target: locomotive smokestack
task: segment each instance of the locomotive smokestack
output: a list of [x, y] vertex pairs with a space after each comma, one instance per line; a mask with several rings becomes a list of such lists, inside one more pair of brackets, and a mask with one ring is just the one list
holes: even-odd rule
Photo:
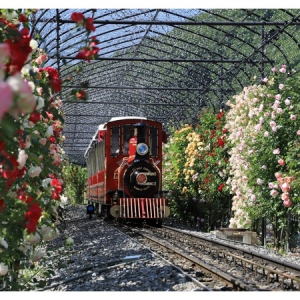
[[145, 143], [146, 141], [146, 130], [147, 124], [143, 123], [137, 123], [135, 126], [137, 130], [137, 143]]
[[149, 151], [148, 146], [146, 143], [146, 132], [147, 124], [143, 123], [138, 123], [134, 125], [137, 130], [137, 144], [135, 160], [144, 160], [149, 158]]

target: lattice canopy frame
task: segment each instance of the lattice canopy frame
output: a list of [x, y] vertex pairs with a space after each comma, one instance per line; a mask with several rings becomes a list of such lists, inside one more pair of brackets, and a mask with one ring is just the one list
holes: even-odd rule
[[[63, 109], [66, 119], [64, 134], [66, 138], [64, 148], [71, 162], [84, 165], [84, 153], [91, 139], [99, 125], [116, 116], [140, 116], [164, 122], [166, 131], [171, 126], [177, 127], [185, 123], [197, 123], [199, 112], [205, 107], [213, 107], [216, 111], [223, 107], [225, 102], [241, 90], [245, 86], [255, 83], [254, 76], [258, 82], [267, 75], [272, 67], [283, 64], [300, 71], [299, 59], [300, 35], [300, 10], [263, 9], [226, 9], [220, 10], [184, 9], [49, 9], [40, 11], [30, 20], [33, 24], [32, 36], [42, 36], [39, 47], [45, 49], [49, 56], [46, 65], [58, 68], [64, 83], [60, 96], [63, 102]], [[87, 63], [74, 58], [85, 38], [85, 32], [81, 30], [74, 30], [75, 24], [70, 20], [73, 11], [81, 12], [87, 17], [93, 17], [96, 30], [93, 34], [100, 40], [100, 58]], [[71, 94], [72, 89], [82, 87], [87, 90], [89, 99], [85, 102], [73, 102]], [[65, 80], [72, 75], [72, 85]], [[73, 72], [77, 68], [83, 69], [80, 73]]]

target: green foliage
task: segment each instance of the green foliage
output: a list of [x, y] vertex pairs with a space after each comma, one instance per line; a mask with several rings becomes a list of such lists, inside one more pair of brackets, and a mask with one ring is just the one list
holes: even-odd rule
[[65, 186], [64, 194], [70, 200], [72, 204], [83, 204], [85, 199], [85, 194], [87, 179], [87, 172], [86, 168], [71, 163], [63, 168], [63, 178]]

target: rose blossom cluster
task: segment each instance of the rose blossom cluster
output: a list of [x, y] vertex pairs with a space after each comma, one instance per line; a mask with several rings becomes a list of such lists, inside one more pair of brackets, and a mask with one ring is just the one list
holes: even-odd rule
[[284, 206], [286, 207], [290, 207], [292, 203], [290, 199], [291, 182], [292, 182], [296, 179], [292, 176], [290, 176], [282, 177], [281, 173], [276, 173], [275, 175], [279, 184], [279, 186], [282, 192], [281, 197]]
[[260, 130], [260, 123], [256, 124], [256, 119], [259, 118], [263, 109], [263, 104], [259, 103], [259, 99], [264, 92], [263, 87], [256, 85], [248, 87], [245, 87], [239, 95], [235, 95], [232, 100], [230, 100], [226, 103], [230, 108], [226, 116], [226, 123], [225, 128], [229, 131], [228, 139], [232, 147], [229, 152], [230, 156], [229, 160], [230, 166], [230, 176], [226, 183], [231, 186], [231, 193], [233, 194], [232, 203], [232, 210], [234, 214], [230, 221], [230, 227], [243, 227], [252, 223], [251, 222], [247, 213], [244, 208], [255, 203], [256, 196], [248, 184], [248, 179], [247, 175], [250, 170], [250, 164], [247, 157], [252, 152], [251, 144], [248, 142], [255, 140], [257, 134]]
[[[286, 65], [282, 65], [278, 72], [274, 67], [273, 72], [277, 74], [279, 78], [264, 78], [262, 85], [256, 85], [244, 88], [242, 93], [233, 97], [233, 101], [227, 101], [230, 109], [227, 115], [227, 127], [230, 133], [229, 139], [233, 147], [230, 152], [231, 177], [228, 181], [232, 187], [234, 216], [231, 220], [230, 226], [239, 227], [251, 222], [245, 214], [250, 211], [257, 213], [255, 206], [270, 204], [270, 213], [275, 203], [281, 198], [283, 207], [291, 207], [293, 200], [293, 195], [291, 184], [294, 180], [291, 171], [295, 162], [291, 156], [294, 147], [298, 142], [300, 124], [298, 120], [299, 110], [297, 99], [293, 99], [293, 80], [290, 76], [283, 84], [282, 78], [287, 71]], [[276, 177], [278, 183], [272, 183]], [[268, 185], [270, 190], [265, 189]], [[280, 188], [282, 193], [277, 192]], [[240, 210], [238, 215], [235, 213]]]
[[[225, 120], [225, 114], [222, 110], [217, 114], [206, 112], [204, 116], [200, 116], [201, 121], [201, 125], [187, 135], [188, 144], [185, 151], [186, 157], [185, 167], [183, 170], [183, 174], [185, 174], [185, 180], [190, 187], [191, 187], [189, 191], [192, 195], [200, 194], [207, 199], [220, 198], [220, 193], [225, 193], [225, 183], [228, 171], [226, 170], [228, 166], [227, 162], [228, 160], [226, 156], [227, 152], [227, 129], [223, 128]], [[215, 182], [216, 188], [212, 188], [211, 182]]]
[[[41, 236], [45, 240], [50, 240], [56, 237], [58, 232], [50, 215], [54, 215], [59, 205], [63, 190], [61, 175], [61, 164], [63, 160], [63, 151], [60, 146], [62, 139], [63, 120], [61, 112], [61, 101], [52, 94], [60, 91], [62, 82], [56, 69], [49, 67], [42, 68], [42, 64], [47, 60], [47, 56], [42, 50], [37, 48], [37, 42], [31, 38], [26, 24], [20, 29], [20, 22], [28, 22], [25, 15], [19, 15], [20, 21], [13, 22], [5, 18], [5, 14], [1, 14], [0, 25], [3, 30], [0, 39], [0, 92], [1, 96], [0, 115], [0, 236], [1, 243], [0, 248], [1, 255], [0, 268], [0, 276], [4, 276], [13, 271], [8, 268], [15, 255], [18, 259], [20, 250], [34, 262], [38, 261], [45, 253], [44, 249], [36, 247], [37, 236]], [[43, 189], [42, 184], [43, 180], [49, 177], [51, 181], [47, 188]], [[45, 234], [45, 227], [50, 229]]]

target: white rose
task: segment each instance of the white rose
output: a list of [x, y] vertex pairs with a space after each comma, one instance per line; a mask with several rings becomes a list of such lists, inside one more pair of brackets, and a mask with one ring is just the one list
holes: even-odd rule
[[23, 66], [21, 70], [21, 73], [24, 77], [29, 76], [29, 73], [32, 68], [29, 64], [27, 64]]
[[65, 195], [60, 195], [60, 200], [64, 206], [65, 205], [68, 203], [68, 197], [63, 196]]
[[52, 179], [51, 178], [47, 178], [43, 180], [42, 181], [42, 186], [44, 189], [48, 189], [50, 186]]
[[35, 177], [39, 176], [40, 172], [41, 174], [42, 169], [39, 167], [38, 167], [34, 166], [36, 167], [31, 167], [28, 171], [28, 176], [31, 177]]
[[38, 45], [37, 41], [33, 39], [32, 38], [30, 42], [30, 46], [33, 50], [37, 49]]
[[35, 89], [35, 85], [34, 82], [30, 81], [28, 81], [28, 84], [32, 91], [33, 93]]
[[36, 244], [40, 241], [40, 237], [38, 233], [34, 233], [36, 234], [31, 234], [28, 236], [27, 237], [26, 235], [25, 242], [29, 242], [31, 245], [35, 245]]
[[8, 244], [7, 243], [4, 239], [3, 237], [0, 242], [0, 243], [3, 247], [7, 249], [8, 248]]
[[25, 150], [21, 149], [23, 150], [19, 150], [18, 161], [17, 159], [18, 165], [19, 163], [18, 169], [22, 169], [26, 163], [28, 156], [25, 152]]
[[53, 135], [53, 128], [51, 124], [49, 127], [48, 125], [48, 127], [45, 134], [46, 137], [49, 137]]
[[37, 261], [41, 260], [42, 257], [45, 256], [46, 252], [47, 251], [43, 248], [36, 248], [31, 257], [31, 259], [33, 262], [37, 262]]
[[37, 111], [43, 108], [44, 106], [44, 99], [41, 97], [36, 97], [37, 103], [36, 109]]
[[19, 248], [20, 251], [27, 252], [31, 247], [30, 243], [26, 242], [24, 242]]
[[7, 274], [8, 272], [8, 266], [3, 263], [0, 263], [0, 275], [3, 276]]
[[42, 230], [43, 240], [46, 241], [50, 241], [54, 239], [59, 235], [59, 231], [56, 229], [54, 229], [50, 227], [48, 228], [44, 228], [44, 232], [42, 228]]

